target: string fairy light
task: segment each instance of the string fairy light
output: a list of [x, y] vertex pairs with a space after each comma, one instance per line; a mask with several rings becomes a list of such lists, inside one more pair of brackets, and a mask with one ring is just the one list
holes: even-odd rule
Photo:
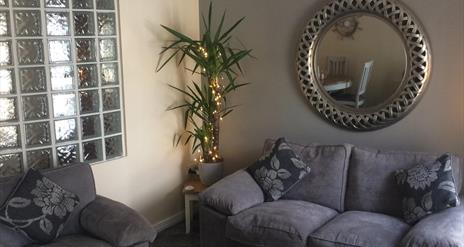
[[[194, 159], [195, 162], [200, 162], [200, 163], [213, 161], [213, 163], [221, 159], [215, 137], [215, 125], [219, 123], [209, 122], [211, 123], [206, 123], [206, 127], [207, 133], [203, 138], [202, 152], [198, 150], [199, 157]], [[209, 88], [211, 88], [212, 98], [214, 102], [214, 106], [215, 108], [212, 113], [214, 121], [222, 121], [223, 117], [221, 116], [222, 108], [223, 95], [222, 95], [224, 87], [220, 84], [220, 80], [225, 78], [221, 76], [212, 76], [213, 79], [209, 81]], [[207, 59], [209, 55], [207, 49], [202, 46], [198, 46], [198, 53], [202, 56]], [[203, 107], [199, 107], [201, 111], [204, 111]], [[201, 71], [206, 72], [205, 67]], [[222, 53], [217, 52], [220, 57]]]

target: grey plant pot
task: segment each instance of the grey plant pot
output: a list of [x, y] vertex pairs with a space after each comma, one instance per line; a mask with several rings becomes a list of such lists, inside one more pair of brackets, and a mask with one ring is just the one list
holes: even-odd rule
[[201, 163], [199, 166], [199, 175], [202, 183], [206, 185], [211, 185], [219, 180], [223, 177], [223, 163], [221, 162], [217, 162], [215, 163]]

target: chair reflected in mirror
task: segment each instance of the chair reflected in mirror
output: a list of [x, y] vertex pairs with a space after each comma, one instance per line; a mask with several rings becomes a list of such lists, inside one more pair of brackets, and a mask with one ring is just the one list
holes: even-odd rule
[[348, 65], [348, 60], [346, 57], [342, 56], [328, 56], [327, 61], [328, 77], [337, 78], [344, 78], [348, 76], [349, 74], [348, 69], [349, 63]]
[[335, 93], [343, 93], [347, 91], [345, 90], [350, 88], [352, 84], [349, 73], [349, 67], [348, 69], [349, 63], [348, 58], [344, 56], [327, 56], [327, 66], [326, 68], [327, 74], [319, 72], [319, 67], [317, 67], [317, 71], [318, 77], [324, 86], [325, 90], [330, 94]]
[[366, 93], [368, 84], [370, 80], [373, 66], [375, 62], [372, 60], [365, 63], [363, 67], [363, 72], [362, 70], [361, 78], [358, 84], [358, 88], [354, 94], [350, 94], [343, 92], [338, 92], [330, 95], [339, 103], [346, 106], [350, 106], [358, 109], [364, 105], [366, 100], [364, 96]]

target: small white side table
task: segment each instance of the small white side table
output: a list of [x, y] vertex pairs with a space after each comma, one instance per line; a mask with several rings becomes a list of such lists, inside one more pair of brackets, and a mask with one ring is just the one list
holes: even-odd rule
[[193, 211], [193, 204], [199, 200], [199, 194], [207, 188], [207, 186], [201, 183], [201, 181], [196, 177], [192, 177], [187, 180], [184, 184], [184, 189], [183, 189], [185, 205], [185, 222], [186, 234], [189, 234], [191, 230], [191, 223], [193, 216], [194, 212]]

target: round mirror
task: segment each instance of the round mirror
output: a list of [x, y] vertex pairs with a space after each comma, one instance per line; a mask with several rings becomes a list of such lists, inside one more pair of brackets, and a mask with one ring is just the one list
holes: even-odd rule
[[342, 106], [359, 109], [374, 108], [382, 105], [392, 98], [400, 87], [406, 71], [407, 60], [405, 44], [402, 38], [392, 25], [374, 15], [360, 14], [352, 14], [336, 20], [326, 27], [317, 46], [315, 59], [316, 77], [321, 86], [334, 103]]
[[397, 0], [332, 0], [309, 20], [300, 39], [297, 56], [297, 65], [298, 79], [303, 93], [307, 100], [322, 117], [336, 126], [352, 130], [368, 131], [386, 127], [405, 117], [419, 102], [425, 91], [431, 71], [431, 52], [427, 37], [417, 18]]

